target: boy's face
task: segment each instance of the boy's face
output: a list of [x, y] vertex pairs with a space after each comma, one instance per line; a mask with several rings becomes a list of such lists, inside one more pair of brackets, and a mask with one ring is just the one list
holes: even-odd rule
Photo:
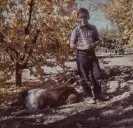
[[90, 16], [85, 13], [79, 13], [78, 18], [77, 17], [79, 25], [82, 26], [89, 24], [88, 23], [89, 17]]

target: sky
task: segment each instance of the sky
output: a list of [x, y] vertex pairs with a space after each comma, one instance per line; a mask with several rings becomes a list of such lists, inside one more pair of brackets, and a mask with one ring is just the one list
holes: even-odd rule
[[[90, 18], [89, 23], [90, 23], [96, 26], [98, 28], [96, 29], [100, 29], [99, 30], [103, 28], [107, 28], [110, 29], [111, 28], [111, 24], [110, 23], [104, 16], [100, 10], [95, 10], [97, 11], [90, 11]], [[98, 3], [96, 2], [103, 2], [103, 3], [107, 1], [108, 0], [83, 0], [82, 5], [81, 3], [81, 7], [84, 7], [88, 9], [91, 5], [94, 6]]]

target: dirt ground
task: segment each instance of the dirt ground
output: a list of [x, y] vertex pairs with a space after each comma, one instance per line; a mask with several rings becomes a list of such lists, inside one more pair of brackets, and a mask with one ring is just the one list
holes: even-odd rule
[[[61, 106], [53, 109], [42, 110], [42, 112], [38, 114], [35, 114], [27, 116], [19, 116], [15, 117], [10, 115], [11, 112], [16, 111], [21, 108], [17, 107], [12, 107], [10, 104], [6, 105], [5, 104], [1, 104], [0, 109], [0, 128], [133, 128], [133, 73], [133, 54], [121, 56], [123, 55], [120, 55], [104, 54], [98, 53], [99, 57], [99, 61], [102, 68], [107, 76], [106, 78], [106, 82], [102, 85], [103, 93], [105, 95], [110, 97], [109, 101], [104, 102], [100, 102], [96, 104], [90, 104], [84, 101], [79, 103], [68, 105]], [[70, 62], [72, 63], [66, 63], [73, 68], [75, 68], [75, 62]], [[80, 85], [74, 85], [78, 91], [82, 91]]]

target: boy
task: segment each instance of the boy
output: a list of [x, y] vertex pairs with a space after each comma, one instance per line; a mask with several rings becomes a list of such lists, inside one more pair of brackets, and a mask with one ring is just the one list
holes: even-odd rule
[[[84, 93], [86, 97], [92, 97], [90, 101], [90, 99], [88, 100], [92, 103], [95, 103], [97, 99], [98, 100], [102, 99], [101, 96], [101, 85], [100, 85], [102, 80], [101, 71], [99, 64], [94, 51], [95, 47], [100, 43], [99, 35], [97, 31], [96, 27], [88, 23], [89, 18], [90, 18], [88, 10], [84, 8], [80, 8], [77, 14], [77, 16], [78, 26], [75, 27], [71, 34], [70, 42], [70, 46], [71, 48], [76, 50], [77, 52], [77, 65], [81, 80], [82, 88], [83, 86]], [[91, 78], [90, 80], [89, 75], [89, 73]]]

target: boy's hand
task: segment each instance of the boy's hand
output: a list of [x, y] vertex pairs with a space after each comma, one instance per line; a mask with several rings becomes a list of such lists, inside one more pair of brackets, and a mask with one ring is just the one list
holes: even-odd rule
[[87, 50], [91, 50], [93, 48], [93, 44], [88, 44], [87, 49]]
[[89, 50], [97, 48], [95, 47], [100, 43], [98, 41], [92, 44], [88, 44], [87, 49]]
[[95, 49], [98, 44], [99, 46], [100, 42], [101, 41], [97, 41], [93, 44], [92, 45], [92, 49]]

